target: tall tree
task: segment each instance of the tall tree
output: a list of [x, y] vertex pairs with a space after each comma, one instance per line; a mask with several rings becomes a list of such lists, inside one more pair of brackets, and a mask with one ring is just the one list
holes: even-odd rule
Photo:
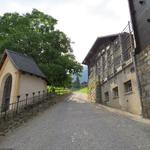
[[6, 13], [2, 16], [0, 16], [0, 54], [2, 54], [5, 49], [10, 49], [18, 52], [25, 53], [30, 56], [34, 58], [34, 59], [45, 74], [48, 78], [50, 85], [57, 86], [64, 86], [70, 83], [71, 78], [71, 74], [77, 74], [82, 71], [82, 67], [75, 59], [71, 46], [71, 42], [69, 38], [62, 31], [55, 29], [55, 25], [57, 24], [57, 20], [52, 17], [41, 12], [36, 9], [33, 9], [32, 13], [28, 13], [21, 15], [17, 13]]
[[73, 83], [73, 88], [79, 89], [80, 87], [80, 81], [78, 73], [76, 76], [76, 79]]

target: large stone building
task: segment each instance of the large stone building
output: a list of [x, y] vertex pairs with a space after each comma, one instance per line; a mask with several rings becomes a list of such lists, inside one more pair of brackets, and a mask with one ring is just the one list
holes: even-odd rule
[[10, 104], [15, 103], [17, 99], [17, 96], [20, 96], [20, 99], [23, 100], [26, 98], [26, 94], [28, 94], [28, 97], [32, 97], [33, 95], [31, 94], [35, 93], [35, 97], [38, 93], [38, 91], [44, 92], [42, 91], [45, 90], [46, 92], [47, 86], [47, 79], [46, 77], [41, 71], [37, 65], [31, 57], [29, 57], [26, 55], [14, 52], [15, 51], [6, 50], [5, 51], [0, 62], [0, 111], [2, 111], [8, 109], [9, 109]]
[[129, 2], [130, 9], [132, 22], [133, 26], [136, 43], [135, 55], [137, 67], [138, 75], [137, 73], [140, 83], [140, 89], [142, 105], [143, 115], [145, 117], [149, 117], [150, 119], [150, 0], [128, 0]]
[[106, 105], [124, 110], [136, 114], [140, 115], [142, 110], [141, 107], [140, 94], [138, 86], [138, 80], [137, 80], [135, 64], [133, 54], [134, 50], [133, 43], [133, 35], [129, 33], [125, 32], [122, 33], [98, 38], [97, 39], [86, 57], [82, 63], [88, 65], [89, 74], [88, 72], [89, 80], [89, 84], [88, 82], [89, 90], [89, 94], [90, 98], [92, 101], [96, 101]]

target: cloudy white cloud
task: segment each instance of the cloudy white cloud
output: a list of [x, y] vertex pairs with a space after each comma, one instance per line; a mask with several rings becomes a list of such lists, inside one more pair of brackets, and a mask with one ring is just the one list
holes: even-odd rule
[[71, 40], [76, 43], [72, 45], [75, 54], [77, 59], [81, 62], [84, 58], [90, 49], [92, 45], [98, 36], [100, 36], [121, 32], [121, 31], [127, 23], [130, 18], [129, 17], [128, 5], [127, 0], [92, 0], [35, 0], [6, 0], [4, 1], [0, 0], [1, 10], [0, 8], [0, 13], [1, 15], [6, 12], [12, 12], [17, 11], [15, 12], [23, 13], [32, 11], [33, 8], [36, 8], [52, 16], [58, 20], [58, 23], [57, 28], [58, 28], [66, 33], [71, 39]]

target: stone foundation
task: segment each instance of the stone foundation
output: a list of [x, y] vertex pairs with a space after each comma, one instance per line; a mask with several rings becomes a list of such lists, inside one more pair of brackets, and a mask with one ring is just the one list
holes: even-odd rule
[[99, 87], [101, 87], [99, 83], [99, 81], [98, 83], [94, 77], [91, 77], [89, 80], [88, 86], [89, 90], [89, 95], [88, 95], [90, 100], [92, 101], [90, 102], [96, 102], [101, 103], [101, 88]]
[[143, 116], [146, 118], [150, 118], [150, 46], [148, 47], [140, 53], [136, 55], [136, 61], [138, 74], [140, 82], [141, 92], [143, 112]]

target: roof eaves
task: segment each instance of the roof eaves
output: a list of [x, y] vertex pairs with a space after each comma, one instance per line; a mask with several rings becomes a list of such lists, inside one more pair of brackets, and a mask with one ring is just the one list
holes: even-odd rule
[[43, 77], [39, 75], [28, 72], [27, 71], [19, 70], [20, 72], [24, 73], [35, 76], [44, 80], [47, 82], [48, 82], [48, 78], [44, 75]]
[[0, 61], [0, 71], [2, 67], [6, 57], [7, 57], [6, 54], [7, 53], [3, 53], [1, 58]]
[[16, 69], [20, 71], [21, 69], [16, 65], [14, 61], [11, 57], [9, 51], [11, 51], [6, 49], [5, 52], [14, 66], [15, 66]]
[[87, 65], [87, 61], [88, 57], [92, 54], [92, 51], [96, 43], [98, 42], [99, 38], [98, 36], [93, 45], [86, 56], [82, 63], [83, 64]]
[[[12, 63], [18, 71], [27, 73], [28, 74], [36, 76], [41, 78], [47, 81], [48, 81], [47, 77], [42, 73], [44, 72], [40, 73], [43, 75], [40, 75], [26, 71], [18, 67], [15, 63], [10, 54], [10, 52], [18, 54], [24, 56], [24, 55], [17, 53], [13, 51], [9, 50], [6, 49], [4, 53], [8, 56]], [[24, 57], [27, 57], [33, 60], [34, 61], [32, 57], [26, 56]], [[37, 64], [36, 63], [36, 65], [37, 65]]]
[[91, 55], [96, 44], [99, 40], [107, 38], [116, 37], [121, 33], [117, 33], [117, 34], [108, 35], [100, 37], [97, 37], [97, 38], [92, 47], [83, 61], [82, 64], [86, 64], [86, 66], [88, 61], [87, 60], [90, 56]]

